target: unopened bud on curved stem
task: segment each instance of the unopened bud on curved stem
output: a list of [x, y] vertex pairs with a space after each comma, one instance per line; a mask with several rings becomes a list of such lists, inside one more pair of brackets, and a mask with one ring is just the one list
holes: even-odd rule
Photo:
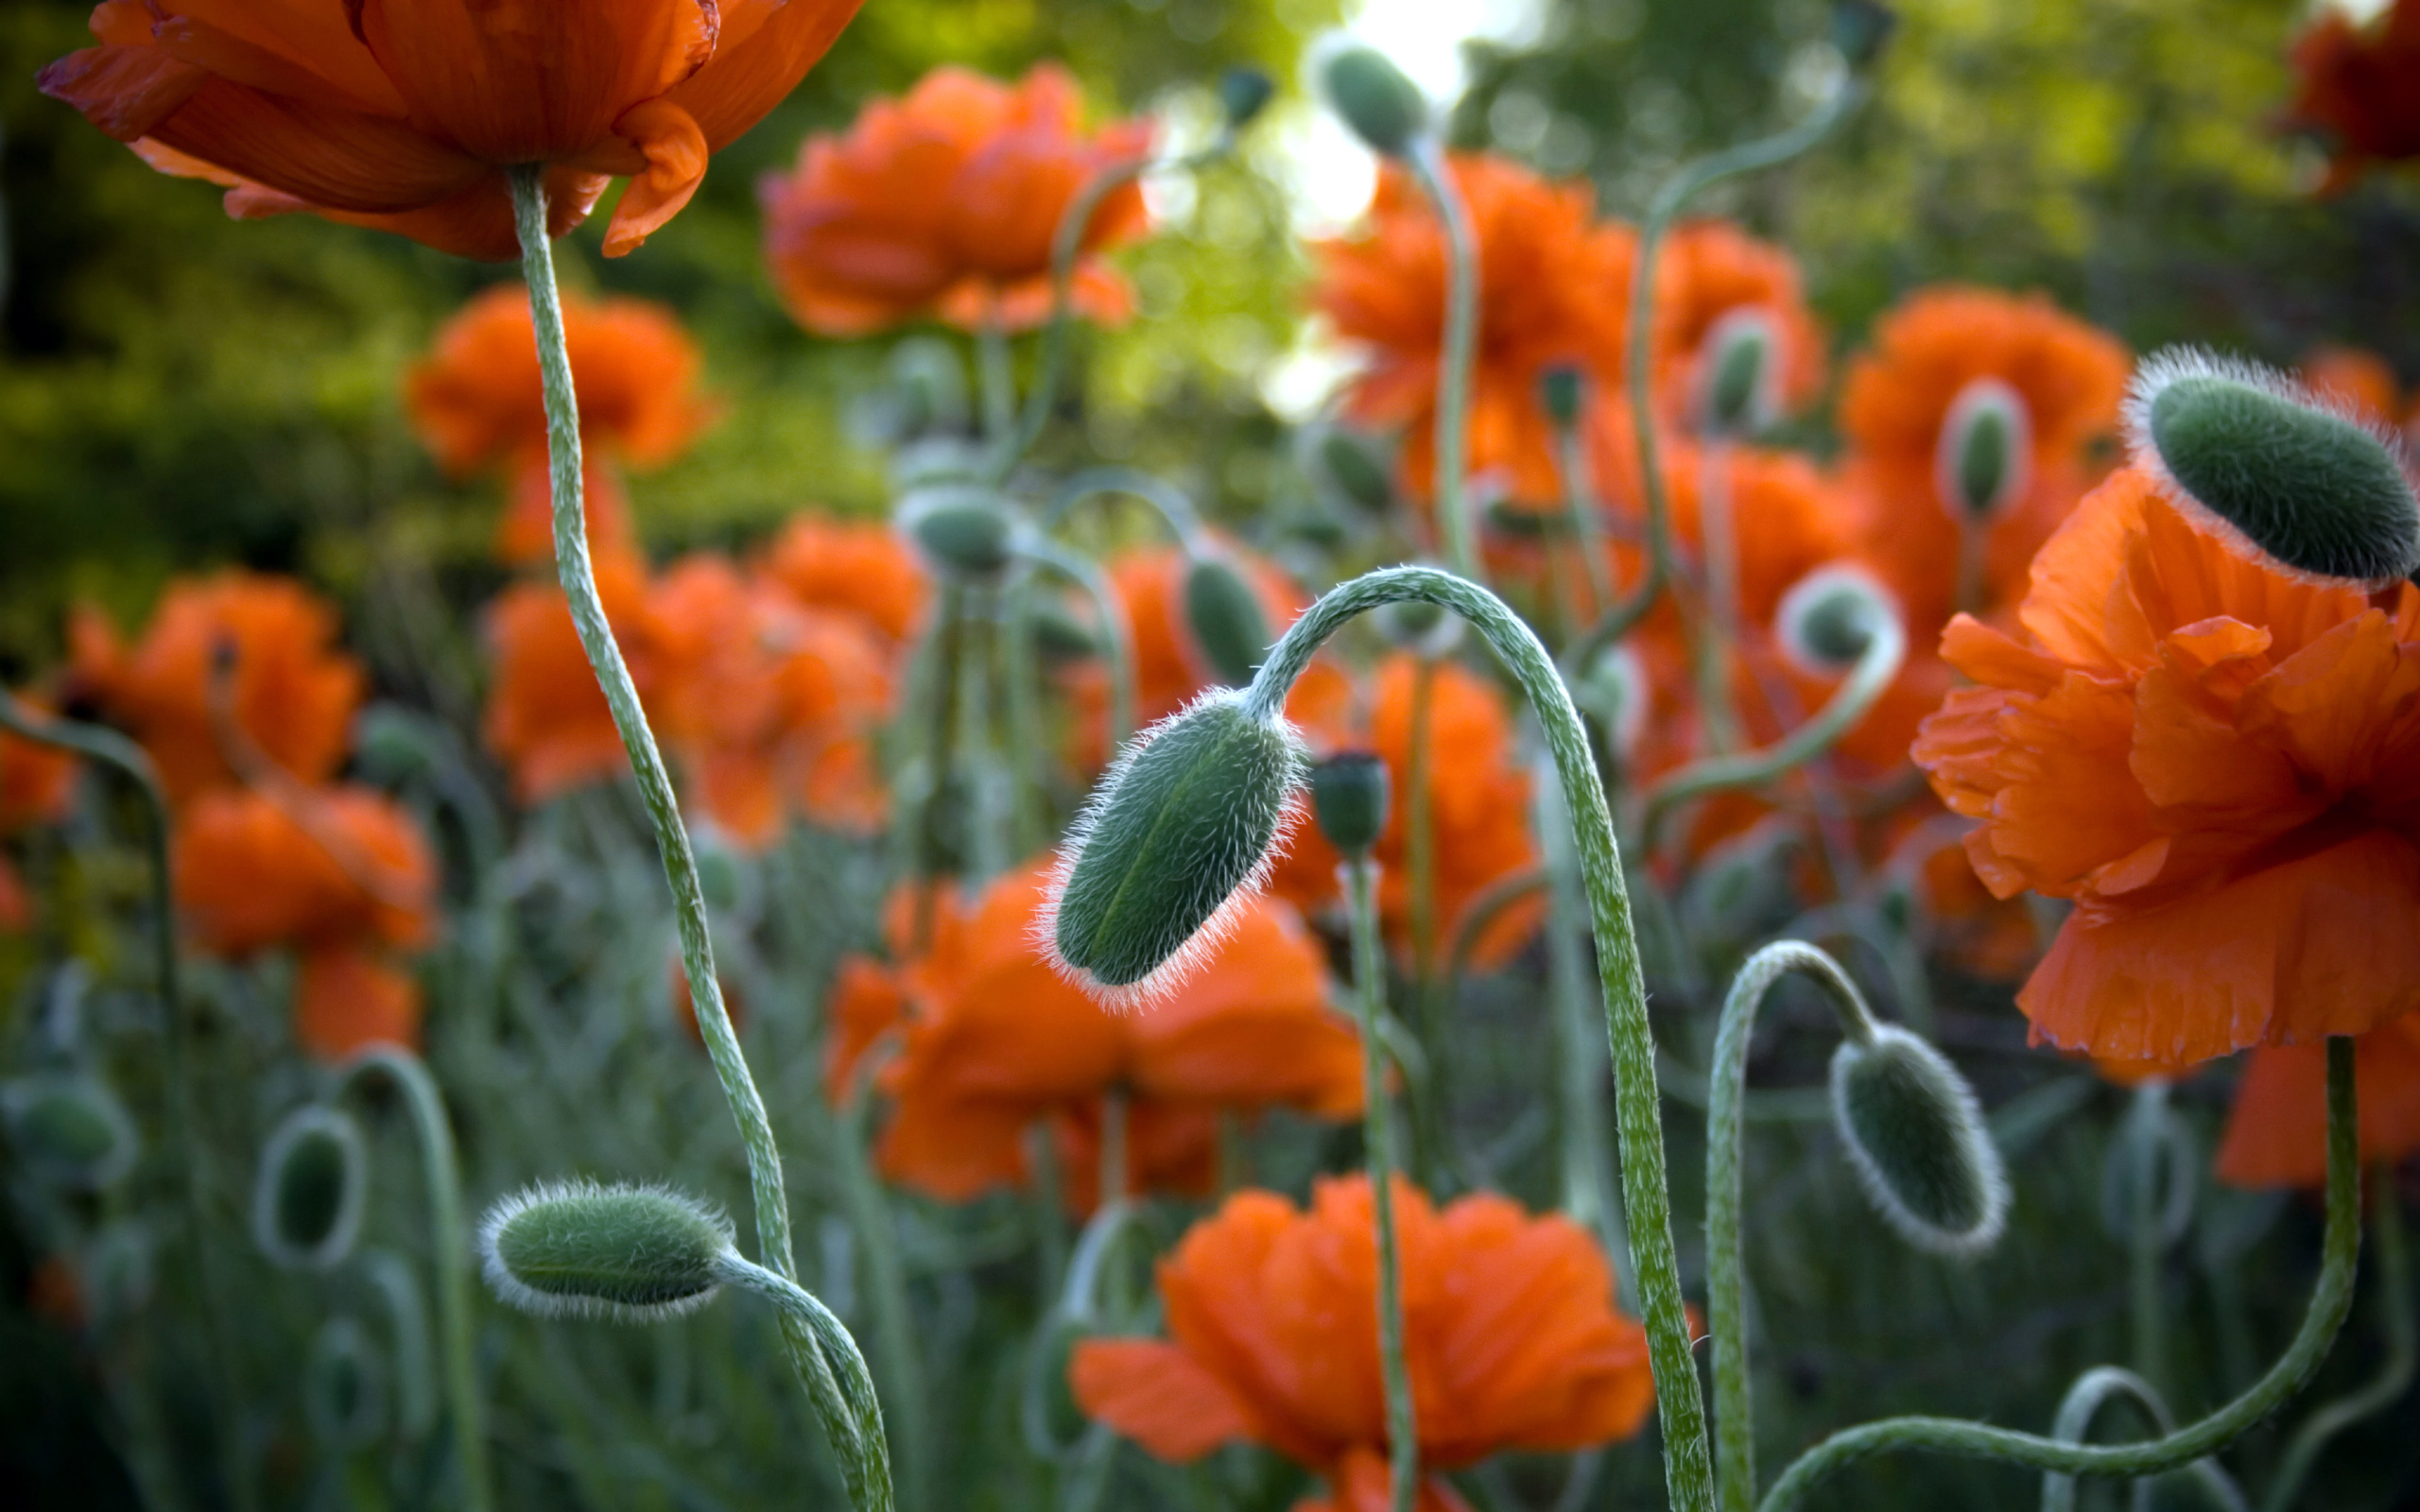
[[1390, 783], [1388, 769], [1380, 756], [1367, 751], [1344, 751], [1315, 763], [1310, 773], [1313, 814], [1322, 833], [1340, 853], [1350, 859], [1364, 856], [1385, 832], [1389, 817]]
[[1184, 585], [1184, 618], [1193, 644], [1216, 681], [1237, 688], [1248, 683], [1270, 643], [1268, 619], [1252, 583], [1224, 553], [1210, 548], [1191, 557]]
[[1699, 395], [1701, 422], [1709, 435], [1746, 438], [1770, 427], [1779, 410], [1780, 340], [1770, 313], [1761, 307], [1746, 306], [1724, 313], [1701, 344]]
[[255, 1188], [252, 1217], [256, 1244], [277, 1263], [296, 1269], [326, 1270], [349, 1255], [358, 1231], [370, 1179], [365, 1140], [354, 1119], [339, 1110], [314, 1104], [295, 1110], [274, 1130], [264, 1150]]
[[480, 1226], [479, 1247], [490, 1286], [510, 1306], [542, 1316], [591, 1316], [635, 1323], [677, 1316], [705, 1304], [721, 1284], [720, 1263], [733, 1245], [729, 1220], [692, 1198], [662, 1187], [570, 1182], [536, 1184], [493, 1205]]
[[1325, 46], [1314, 61], [1315, 78], [1322, 95], [1353, 132], [1374, 151], [1401, 159], [1429, 128], [1428, 103], [1416, 85], [1389, 58], [1365, 44], [1340, 40]]
[[0, 1086], [0, 1120], [5, 1120], [10, 1147], [23, 1167], [43, 1181], [67, 1190], [92, 1192], [116, 1184], [133, 1167], [140, 1146], [133, 1122], [118, 1099], [100, 1081], [76, 1074], [39, 1074]]
[[1957, 1256], [1977, 1254], [1996, 1243], [2004, 1225], [2009, 1194], [2002, 1160], [1988, 1133], [1972, 1090], [1950, 1063], [1927, 1042], [1904, 1030], [1884, 1024], [1866, 1041], [1845, 1040], [1832, 1059], [1831, 1083], [1835, 1119], [1869, 1196], [1885, 1219], [1911, 1245], [1934, 1253]]
[[2000, 516], [2031, 485], [2031, 428], [2030, 411], [2023, 397], [2002, 380], [1986, 376], [1970, 381], [1955, 397], [1943, 421], [1936, 450], [1935, 487], [1940, 501], [1962, 525], [1977, 524]]

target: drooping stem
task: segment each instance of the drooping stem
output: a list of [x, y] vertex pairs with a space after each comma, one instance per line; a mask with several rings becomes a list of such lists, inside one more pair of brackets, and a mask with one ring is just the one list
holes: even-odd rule
[[1723, 1004], [1708, 1084], [1706, 1203], [1708, 1328], [1713, 1339], [1715, 1446], [1718, 1486], [1722, 1512], [1751, 1512], [1755, 1503], [1753, 1407], [1744, 1296], [1741, 1146], [1747, 1059], [1756, 1016], [1771, 988], [1789, 973], [1804, 974], [1822, 987], [1840, 1017], [1844, 1036], [1859, 1043], [1872, 1041], [1875, 1022], [1856, 984], [1827, 953], [1805, 941], [1784, 940], [1766, 946], [1750, 956], [1737, 972]]
[[[714, 965], [705, 907], [694, 856], [667, 772], [598, 595], [589, 557], [584, 513], [579, 414], [550, 246], [542, 169], [526, 164], [509, 172], [532, 315], [547, 422], [554, 543], [559, 576], [577, 633], [614, 720], [653, 827], [674, 905], [683, 964], [697, 1023], [746, 1149], [760, 1256], [766, 1268], [786, 1280], [796, 1273], [781, 1160], [768, 1117], [730, 1019]], [[809, 1384], [821, 1358], [813, 1330], [785, 1310], [781, 1331], [794, 1367]], [[868, 1486], [851, 1470], [850, 1493], [857, 1507], [868, 1508]]]
[[[2155, 1387], [2138, 1375], [2117, 1367], [2103, 1366], [2084, 1372], [2070, 1388], [2055, 1415], [2052, 1436], [2058, 1443], [2082, 1444], [2095, 1416], [2105, 1402], [2118, 1396], [2131, 1397], [2152, 1422], [2155, 1433], [2165, 1435], [2174, 1431], [2172, 1415]], [[2188, 1467], [2220, 1506], [2240, 1510], [2245, 1504], [2240, 1490], [2213, 1459], [2203, 1458]], [[2041, 1512], [2075, 1512], [2078, 1484], [2075, 1476], [2053, 1472], [2043, 1477]], [[2148, 1504], [2140, 1496], [2149, 1487], [2137, 1486], [2137, 1506]]]
[[1465, 579], [1429, 568], [1399, 567], [1373, 572], [1329, 592], [1287, 630], [1245, 695], [1245, 710], [1263, 718], [1275, 717], [1288, 690], [1330, 634], [1358, 613], [1390, 602], [1417, 599], [1453, 610], [1481, 633], [1514, 676], [1536, 711], [1553, 758], [1575, 831], [1594, 924], [1616, 1081], [1623, 1202], [1662, 1421], [1668, 1494], [1675, 1512], [1711, 1512], [1714, 1496], [1704, 1415], [1671, 1228], [1669, 1194], [1654, 1070], [1654, 1045], [1624, 875], [1609, 809], [1584, 727], [1550, 658], [1532, 631], [1494, 594]]
[[1968, 1421], [1928, 1417], [1905, 1417], [1871, 1422], [1836, 1434], [1813, 1447], [1789, 1468], [1761, 1503], [1762, 1512], [1783, 1512], [1828, 1475], [1861, 1457], [1899, 1450], [1921, 1450], [1995, 1459], [2062, 1474], [2138, 1477], [2162, 1473], [2221, 1451], [2296, 1394], [2324, 1359], [2349, 1312], [2358, 1267], [2360, 1234], [2360, 1175], [2358, 1151], [2353, 1040], [2337, 1036], [2327, 1041], [2328, 1121], [2328, 1176], [2322, 1268], [2303, 1321], [2287, 1350], [2259, 1381], [2233, 1400], [2182, 1430], [2139, 1444], [2086, 1446]]
[[1423, 136], [1407, 155], [1406, 163], [1436, 212], [1446, 242], [1447, 280], [1441, 363], [1437, 380], [1433, 496], [1446, 559], [1456, 573], [1477, 583], [1485, 581], [1474, 544], [1474, 528], [1466, 507], [1467, 414], [1478, 331], [1480, 273], [1479, 250], [1464, 202], [1454, 184], [1441, 147], [1433, 136]]
[[1157, 513], [1170, 534], [1191, 553], [1197, 553], [1202, 527], [1191, 501], [1178, 486], [1144, 470], [1120, 466], [1100, 466], [1080, 471], [1066, 479], [1038, 513], [1037, 526], [1046, 533], [1056, 530], [1077, 506], [1098, 497], [1122, 494], [1138, 500]]
[[845, 1326], [816, 1297], [789, 1279], [727, 1251], [719, 1265], [724, 1281], [751, 1291], [775, 1304], [786, 1338], [793, 1331], [810, 1342], [817, 1369], [801, 1371], [809, 1394], [851, 1485], [853, 1500], [861, 1512], [891, 1512], [896, 1504], [882, 1413], [867, 1364]]
[[164, 1022], [171, 1138], [182, 1155], [179, 1165], [198, 1263], [205, 1323], [218, 1383], [215, 1412], [225, 1488], [237, 1512], [256, 1512], [262, 1496], [242, 1422], [243, 1400], [226, 1302], [227, 1293], [211, 1217], [216, 1184], [208, 1143], [199, 1131], [192, 1067], [191, 1027], [185, 1009], [176, 936], [168, 804], [155, 766], [144, 749], [112, 730], [41, 715], [0, 688], [0, 728], [29, 741], [77, 753], [117, 771], [137, 789], [144, 817], [153, 919], [153, 962]]
[[2377, 1270], [2377, 1292], [2387, 1349], [2376, 1375], [2358, 1388], [2318, 1408], [2295, 1430], [2275, 1477], [2261, 1503], [2262, 1512], [2288, 1512], [2323, 1449], [2340, 1433], [2400, 1401], [2411, 1383], [2420, 1348], [2420, 1328], [2415, 1327], [2411, 1275], [2396, 1179], [2392, 1165], [2382, 1163], [2375, 1170], [2370, 1187], [2370, 1211]]
[[1389, 1448], [1392, 1512], [1411, 1512], [1418, 1499], [1419, 1459], [1415, 1407], [1405, 1348], [1399, 1252], [1393, 1200], [1395, 1160], [1379, 1023], [1384, 1011], [1387, 970], [1377, 904], [1378, 867], [1364, 853], [1340, 868], [1349, 902], [1355, 980], [1353, 992], [1362, 1042], [1366, 1164], [1372, 1188], [1377, 1260], [1377, 1328]]
[[1598, 1236], [1611, 1257], [1616, 1257], [1616, 1290], [1625, 1307], [1636, 1309], [1636, 1286], [1628, 1267], [1628, 1245], [1617, 1206], [1610, 1200], [1605, 1169], [1606, 1134], [1603, 1103], [1603, 1072], [1591, 1030], [1603, 1006], [1586, 964], [1587, 919], [1583, 885], [1569, 838], [1571, 829], [1550, 769], [1539, 773], [1536, 782], [1538, 821], [1549, 885], [1547, 933], [1550, 1004], [1558, 1074], [1556, 1090], [1563, 1150], [1564, 1211]]
[[462, 1477], [462, 1506], [481, 1512], [493, 1505], [483, 1411], [475, 1366], [471, 1296], [472, 1251], [465, 1235], [463, 1202], [456, 1144], [441, 1091], [419, 1057], [398, 1045], [375, 1044], [356, 1052], [345, 1064], [343, 1078], [347, 1086], [372, 1073], [383, 1074], [401, 1090], [417, 1136], [427, 1192], [445, 1386]]

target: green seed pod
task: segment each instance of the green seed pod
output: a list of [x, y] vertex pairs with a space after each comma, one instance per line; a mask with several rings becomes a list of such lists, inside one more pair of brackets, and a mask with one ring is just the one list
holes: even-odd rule
[[1742, 307], [1726, 312], [1715, 324], [1700, 347], [1700, 414], [1707, 434], [1731, 438], [1748, 438], [1770, 428], [1778, 413], [1779, 339], [1770, 315], [1759, 307]]
[[1599, 650], [1570, 687], [1575, 705], [1595, 719], [1613, 756], [1626, 760], [1634, 752], [1650, 712], [1651, 684], [1640, 657], [1633, 647], [1620, 644]]
[[1374, 449], [1374, 441], [1340, 427], [1321, 425], [1305, 432], [1311, 441], [1302, 454], [1305, 471], [1329, 492], [1372, 514], [1383, 514], [1394, 507], [1395, 495], [1386, 464]]
[[1192, 559], [1184, 586], [1186, 624], [1193, 647], [1199, 652], [1204, 669], [1219, 683], [1237, 688], [1248, 683], [1272, 643], [1269, 624], [1256, 593], [1242, 572], [1221, 555], [1206, 554]]
[[336, 1316], [326, 1321], [313, 1337], [303, 1373], [303, 1414], [315, 1436], [331, 1448], [346, 1452], [368, 1448], [385, 1435], [389, 1420], [388, 1369], [383, 1356], [361, 1325], [350, 1316]]
[[1042, 922], [1042, 935], [1055, 970], [1110, 1007], [1140, 1005], [1174, 988], [1220, 938], [1235, 907], [1258, 886], [1299, 811], [1306, 756], [1299, 737], [1281, 717], [1254, 717], [1236, 691], [1216, 688], [1129, 745], [1095, 791], [1068, 833]]
[[1937, 441], [1935, 470], [1936, 496], [1955, 519], [1979, 524], [2000, 516], [2031, 485], [2031, 435], [2030, 411], [2023, 397], [2002, 380], [1987, 376], [1972, 380], [1959, 392], [1946, 412]]
[[1035, 650], [1045, 662], [1056, 664], [1086, 659], [1099, 654], [1094, 630], [1072, 611], [1064, 602], [1051, 595], [1035, 596], [1028, 608], [1028, 620]]
[[1011, 561], [1015, 519], [1004, 501], [994, 491], [975, 485], [941, 483], [919, 488], [901, 500], [895, 510], [896, 522], [939, 570], [962, 576], [984, 577], [999, 575]]
[[1415, 84], [1388, 58], [1368, 46], [1347, 41], [1328, 47], [1314, 64], [1322, 94], [1355, 134], [1374, 151], [1392, 157], [1405, 157], [1414, 142], [1428, 129], [1428, 104]]
[[497, 1201], [482, 1221], [479, 1241], [485, 1276], [500, 1300], [540, 1316], [590, 1316], [636, 1323], [681, 1315], [708, 1302], [722, 1283], [721, 1263], [732, 1248], [732, 1229], [724, 1216], [686, 1195], [655, 1186], [606, 1185], [584, 1181], [539, 1184]]
[[2190, 349], [2156, 353], [2139, 368], [2127, 402], [2127, 431], [2134, 460], [2158, 477], [2167, 497], [2219, 532], [2246, 556], [2290, 572], [2377, 588], [2420, 570], [2420, 499], [2402, 446], [2281, 373]]
[[264, 1150], [255, 1185], [252, 1214], [255, 1241], [271, 1261], [290, 1268], [320, 1271], [331, 1268], [349, 1255], [360, 1225], [369, 1181], [366, 1143], [356, 1123], [341, 1110], [320, 1105], [306, 1105], [288, 1115], [272, 1133]]
[[1311, 767], [1310, 782], [1313, 813], [1322, 832], [1338, 850], [1350, 859], [1365, 854], [1384, 833], [1388, 823], [1390, 797], [1389, 770], [1380, 756], [1365, 751], [1345, 751], [1318, 762]]
[[1895, 1026], [1880, 1025], [1867, 1043], [1845, 1040], [1833, 1058], [1830, 1080], [1834, 1119], [1870, 1198], [1885, 1219], [1911, 1245], [1933, 1253], [1961, 1256], [1980, 1253], [1997, 1241], [2005, 1221], [2009, 1194], [2001, 1158], [1986, 1130], [1979, 1105], [1969, 1086], [1945, 1057], [1925, 1041]]
[[428, 771], [435, 765], [430, 744], [416, 716], [396, 704], [379, 703], [365, 708], [354, 719], [353, 737], [355, 763], [363, 773], [389, 784]]
[[1367, 616], [1383, 638], [1396, 647], [1433, 659], [1447, 656], [1458, 645], [1465, 629], [1461, 618], [1443, 607], [1425, 600], [1405, 599], [1383, 604]]
[[1249, 66], [1231, 66], [1222, 73], [1218, 88], [1219, 97], [1230, 129], [1240, 130], [1258, 116], [1273, 96], [1276, 85], [1268, 74]]
[[0, 1116], [4, 1116], [10, 1144], [26, 1170], [52, 1186], [74, 1191], [97, 1191], [115, 1184], [129, 1173], [139, 1153], [139, 1139], [130, 1117], [111, 1091], [99, 1081], [79, 1074], [43, 1074], [0, 1086]]
[[1884, 623], [1899, 619], [1897, 605], [1887, 590], [1862, 569], [1835, 563], [1808, 574], [1785, 593], [1775, 614], [1775, 627], [1786, 657], [1802, 670], [1818, 677], [1837, 676], [1855, 664], [1865, 653]]
[[1833, 43], [1852, 69], [1868, 69], [1879, 59], [1897, 25], [1897, 13], [1874, 0], [1837, 0], [1832, 9], [1831, 28]]
[[1568, 431], [1578, 423], [1585, 395], [1585, 374], [1579, 369], [1566, 363], [1547, 367], [1540, 379], [1540, 399], [1550, 421], [1558, 431]]

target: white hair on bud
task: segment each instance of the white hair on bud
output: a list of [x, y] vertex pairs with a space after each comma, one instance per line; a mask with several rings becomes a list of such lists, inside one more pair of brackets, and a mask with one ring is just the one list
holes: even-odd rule
[[657, 1303], [636, 1304], [588, 1296], [539, 1291], [513, 1276], [498, 1255], [497, 1243], [505, 1227], [530, 1209], [549, 1203], [632, 1193], [659, 1198], [685, 1209], [719, 1231], [726, 1249], [732, 1245], [734, 1229], [721, 1210], [661, 1183], [601, 1183], [586, 1177], [537, 1182], [496, 1199], [482, 1216], [476, 1241], [484, 1278], [500, 1300], [519, 1311], [540, 1317], [600, 1319], [624, 1323], [644, 1323], [682, 1316], [699, 1310], [718, 1296], [719, 1283], [691, 1295]]
[[[326, 1105], [311, 1104], [296, 1109], [274, 1129], [262, 1153], [251, 1212], [256, 1245], [276, 1263], [292, 1269], [326, 1270], [349, 1255], [364, 1216], [369, 1175], [367, 1143], [353, 1117]], [[283, 1167], [297, 1146], [315, 1135], [332, 1140], [338, 1148], [344, 1181], [327, 1232], [317, 1244], [305, 1246], [292, 1243], [278, 1226]]]
[[2023, 496], [2031, 486], [2033, 435], [2032, 413], [2022, 393], [1998, 376], [1983, 375], [1971, 380], [1958, 391], [1943, 419], [1936, 439], [1934, 474], [1937, 502], [1963, 525], [1966, 522], [1961, 476], [1963, 446], [1979, 411], [1996, 408], [2011, 420], [2006, 475], [1986, 518], [2003, 513], [2011, 503]]
[[1783, 327], [1772, 306], [1760, 303], [1737, 305], [1721, 313], [1703, 337], [1693, 357], [1692, 391], [1701, 415], [1710, 416], [1723, 361], [1736, 342], [1751, 339], [1762, 342], [1763, 350], [1748, 398], [1744, 422], [1750, 430], [1763, 430], [1781, 411], [1782, 369], [1789, 357]]
[[1817, 607], [1836, 594], [1855, 594], [1869, 605], [1876, 613], [1902, 626], [1907, 622], [1896, 596], [1864, 567], [1846, 561], [1835, 561], [1808, 572], [1785, 593], [1776, 609], [1773, 623], [1786, 659], [1802, 672], [1816, 678], [1837, 678], [1852, 664], [1824, 654], [1805, 641], [1806, 622]]
[[1067, 960], [1057, 943], [1058, 914], [1076, 865], [1094, 834], [1108, 802], [1139, 755], [1160, 733], [1212, 703], [1243, 701], [1241, 690], [1214, 686], [1131, 738], [1115, 758], [1067, 827], [1049, 868], [1043, 902], [1028, 930], [1028, 938], [1053, 972], [1114, 1014], [1140, 1013], [1167, 1001], [1224, 947], [1245, 910], [1263, 890], [1276, 861], [1284, 856], [1310, 810], [1305, 797], [1308, 747], [1282, 714], [1274, 721], [1288, 736], [1294, 757], [1286, 784], [1286, 798], [1267, 847], [1228, 897], [1179, 948], [1151, 971], [1130, 985], [1113, 985]]
[[[1938, 1087], [1956, 1102], [1956, 1137], [1962, 1145], [1962, 1163], [1980, 1176], [1985, 1212], [1974, 1228], [1959, 1232], [1944, 1228], [1908, 1209], [1890, 1178], [1858, 1137], [1841, 1139], [1863, 1188], [1888, 1225], [1913, 1247], [1952, 1258], [1968, 1258], [1993, 1248], [2004, 1230], [2012, 1194], [2001, 1154], [1988, 1133], [1981, 1107], [1970, 1085], [1928, 1041], [1894, 1024], [1875, 1024], [1872, 1042], [1863, 1048], [1865, 1054], [1888, 1044], [1911, 1050], [1922, 1059], [1945, 1071]], [[1846, 1060], [1836, 1057], [1829, 1090], [1836, 1126], [1845, 1134], [1853, 1127], [1848, 1104]]]

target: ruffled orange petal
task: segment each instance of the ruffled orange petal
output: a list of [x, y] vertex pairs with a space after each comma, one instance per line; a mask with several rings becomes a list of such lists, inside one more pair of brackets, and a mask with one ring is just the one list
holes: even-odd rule
[[1077, 1403], [1087, 1416], [1110, 1425], [1161, 1459], [1182, 1464], [1197, 1460], [1221, 1445], [1252, 1437], [1252, 1420], [1228, 1385], [1174, 1345], [1137, 1339], [1093, 1339], [1080, 1342], [1070, 1355], [1067, 1377]]

